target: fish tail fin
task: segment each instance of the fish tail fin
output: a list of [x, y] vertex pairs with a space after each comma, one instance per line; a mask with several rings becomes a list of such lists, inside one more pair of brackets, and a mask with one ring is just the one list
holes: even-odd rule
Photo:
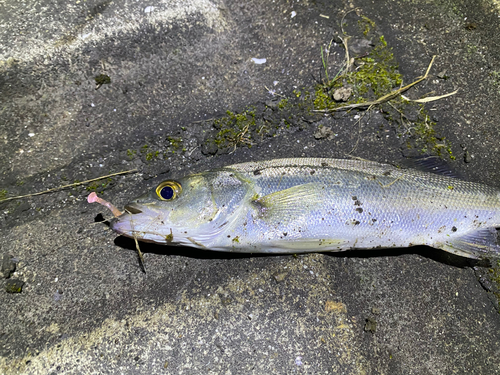
[[439, 248], [454, 254], [464, 257], [475, 259], [485, 259], [500, 258], [500, 247], [498, 243], [498, 239], [497, 230], [494, 228], [486, 228], [475, 231], [454, 239], [436, 244], [435, 247]]

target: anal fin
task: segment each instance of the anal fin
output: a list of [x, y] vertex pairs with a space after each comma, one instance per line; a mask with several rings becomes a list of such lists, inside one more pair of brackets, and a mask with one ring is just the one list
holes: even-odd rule
[[475, 259], [500, 258], [500, 248], [497, 237], [497, 230], [494, 228], [485, 228], [470, 233], [460, 237], [452, 239], [448, 241], [437, 243], [434, 246], [454, 254], [465, 257]]
[[327, 252], [344, 251], [350, 248], [348, 245], [349, 240], [328, 238], [324, 239], [314, 239], [304, 238], [306, 239], [283, 240], [270, 242], [270, 246], [276, 249], [280, 249], [284, 250], [288, 252], [293, 251], [298, 253], [303, 252], [308, 252], [312, 251], [319, 252]]

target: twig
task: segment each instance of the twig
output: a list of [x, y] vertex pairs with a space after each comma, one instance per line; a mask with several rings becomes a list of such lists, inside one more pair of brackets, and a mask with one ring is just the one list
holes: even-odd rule
[[[137, 237], [135, 229], [134, 231], [133, 218], [131, 218], [130, 221], [131, 232], [133, 236], [140, 261], [141, 264], [145, 274], [147, 275], [146, 267], [145, 267], [143, 255], [140, 249]], [[125, 210], [128, 214], [132, 216], [132, 213], [126, 209]]]
[[356, 122], [354, 125], [355, 127], [358, 123], [359, 124], [358, 135], [356, 142], [354, 146], [348, 154], [349, 155], [353, 153], [356, 149], [359, 143], [360, 136], [361, 132], [361, 121], [367, 113], [371, 110], [372, 106], [371, 106], [366, 110], [368, 111], [364, 112]]
[[211, 121], [215, 119], [216, 118], [212, 118], [203, 120], [192, 121], [191, 123], [199, 123]]
[[385, 185], [384, 185], [378, 181], [377, 181], [380, 185], [383, 188], [387, 188], [389, 187], [402, 178], [403, 178], [404, 174], [403, 173], [395, 179], [389, 183]]

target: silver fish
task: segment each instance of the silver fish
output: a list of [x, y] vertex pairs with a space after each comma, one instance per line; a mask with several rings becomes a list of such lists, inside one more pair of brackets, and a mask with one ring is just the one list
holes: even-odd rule
[[112, 220], [111, 228], [120, 234], [146, 241], [165, 244], [190, 246], [209, 250], [256, 253], [291, 253], [337, 251], [427, 245], [469, 258], [484, 258], [499, 257], [500, 251], [495, 228], [500, 227], [500, 190], [484, 185], [441, 175], [410, 169], [399, 169], [390, 165], [367, 161], [314, 158], [291, 158], [242, 163], [191, 175], [178, 179], [164, 181], [144, 195], [134, 200], [125, 207], [125, 213]]

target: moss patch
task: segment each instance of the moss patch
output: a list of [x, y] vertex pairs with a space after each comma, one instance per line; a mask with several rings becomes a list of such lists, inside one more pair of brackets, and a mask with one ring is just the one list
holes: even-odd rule
[[[331, 111], [348, 105], [371, 102], [387, 95], [401, 87], [403, 79], [398, 70], [398, 64], [391, 49], [383, 36], [379, 36], [375, 45], [366, 56], [355, 58], [353, 65], [348, 72], [339, 72], [335, 78], [317, 85], [315, 90], [313, 102], [314, 109], [322, 111]], [[424, 105], [406, 101], [401, 96], [397, 96], [389, 102], [378, 104], [378, 108], [392, 127], [396, 128], [398, 136], [407, 147], [415, 149], [424, 154], [435, 154], [441, 156], [448, 155], [451, 159], [455, 159], [452, 153], [450, 143], [436, 132], [436, 122], [432, 121]], [[359, 23], [364, 35], [371, 34], [375, 26], [370, 19], [362, 17]], [[334, 100], [335, 94], [341, 90], [349, 90], [351, 93], [347, 101]], [[356, 110], [366, 112], [366, 108]], [[348, 44], [350, 39], [346, 39]]]
[[216, 129], [220, 129], [215, 138], [215, 142], [219, 148], [234, 147], [245, 145], [251, 148], [252, 141], [248, 134], [255, 130], [255, 110], [247, 110], [241, 113], [234, 113], [230, 111], [226, 112], [227, 116], [214, 121], [213, 125]]
[[94, 78], [95, 80], [96, 85], [100, 86], [104, 84], [109, 84], [111, 83], [111, 79], [108, 75], [104, 74], [100, 74]]
[[241, 112], [237, 112], [227, 111], [225, 116], [216, 119], [206, 124], [207, 126], [211, 126], [212, 130], [208, 132], [204, 142], [204, 149], [207, 153], [226, 152], [230, 152], [239, 147], [245, 146], [249, 147], [258, 142], [258, 136], [264, 134], [268, 128], [263, 120], [260, 112], [258, 117], [256, 108], [252, 106], [247, 108]]
[[131, 161], [134, 158], [137, 153], [137, 151], [136, 150], [128, 149], [127, 151], [127, 155]]
[[[181, 149], [183, 143], [182, 138], [179, 138], [168, 136], [167, 139], [168, 142], [170, 142], [170, 146], [172, 153], [174, 153], [178, 150]], [[183, 147], [182, 150], [185, 150]]]
[[375, 27], [376, 26], [374, 21], [367, 17], [363, 15], [361, 15], [361, 19], [359, 21], [358, 19], [358, 24], [361, 30], [363, 30], [363, 35], [367, 36]]
[[102, 193], [105, 189], [109, 187], [109, 186], [113, 181], [113, 179], [109, 177], [109, 178], [96, 181], [92, 182], [91, 184], [87, 185], [85, 189], [89, 192], [95, 192]]
[[143, 145], [137, 149], [130, 148], [126, 150], [126, 155], [130, 161], [139, 155], [144, 162], [153, 162], [159, 159], [168, 159], [170, 155], [180, 151], [185, 153], [186, 149], [183, 145], [183, 140], [181, 137], [167, 136], [162, 136], [153, 140], [148, 140], [148, 143]]
[[[348, 72], [338, 75], [330, 81], [316, 86], [314, 102], [315, 109], [320, 110], [332, 110], [347, 105], [360, 103], [376, 99], [385, 95], [398, 88], [402, 82], [402, 77], [398, 70], [398, 65], [394, 57], [392, 50], [387, 44], [383, 36], [380, 36], [376, 45], [367, 56], [355, 59], [355, 67]], [[338, 102], [333, 99], [334, 91], [343, 87], [348, 87], [352, 88], [353, 92], [350, 98], [347, 102]]]

